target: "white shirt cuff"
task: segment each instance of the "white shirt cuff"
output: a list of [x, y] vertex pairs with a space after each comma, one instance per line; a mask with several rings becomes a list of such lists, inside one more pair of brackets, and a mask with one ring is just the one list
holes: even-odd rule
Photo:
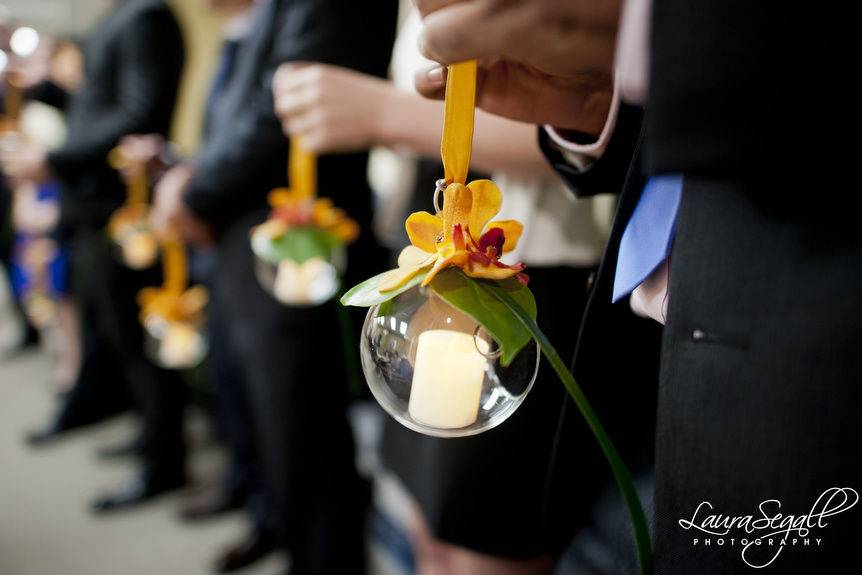
[[543, 126], [551, 140], [563, 154], [567, 161], [582, 171], [589, 167], [595, 160], [601, 157], [607, 147], [615, 126], [620, 103], [618, 87], [615, 82], [610, 109], [604, 126], [596, 141], [588, 144], [579, 144], [568, 140], [564, 137], [553, 127], [549, 125]]

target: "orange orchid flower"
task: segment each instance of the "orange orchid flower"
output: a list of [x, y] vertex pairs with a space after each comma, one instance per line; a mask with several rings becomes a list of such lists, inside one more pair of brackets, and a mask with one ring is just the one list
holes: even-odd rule
[[523, 229], [522, 223], [512, 220], [490, 221], [502, 207], [502, 193], [491, 180], [477, 180], [468, 184], [450, 183], [444, 191], [443, 211], [436, 216], [426, 212], [414, 212], [406, 220], [406, 230], [411, 242], [399, 255], [398, 266], [383, 278], [378, 289], [382, 293], [400, 288], [418, 274], [429, 270], [421, 285], [428, 285], [440, 271], [449, 266], [457, 266], [469, 277], [499, 280], [515, 277], [525, 285], [528, 280], [522, 263], [511, 265], [500, 262], [500, 256], [515, 249]]
[[269, 237], [274, 238], [281, 236], [293, 227], [302, 226], [311, 226], [320, 228], [333, 234], [344, 242], [349, 243], [353, 242], [359, 235], [359, 227], [357, 223], [346, 215], [342, 209], [334, 207], [330, 199], [310, 197], [295, 192], [288, 188], [278, 188], [271, 191], [268, 198], [272, 210], [269, 220], [256, 228], [257, 232], [266, 233]]

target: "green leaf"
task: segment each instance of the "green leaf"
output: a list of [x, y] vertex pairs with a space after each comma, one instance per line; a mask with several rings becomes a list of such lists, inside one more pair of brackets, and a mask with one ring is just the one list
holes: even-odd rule
[[388, 301], [421, 283], [430, 271], [430, 267], [420, 272], [412, 278], [403, 286], [394, 290], [383, 293], [379, 292], [379, 286], [383, 278], [388, 272], [384, 272], [366, 280], [350, 289], [340, 298], [341, 305], [363, 307], [370, 307]]
[[489, 282], [483, 282], [479, 287], [503, 304], [510, 312], [530, 333], [537, 342], [546, 358], [566, 388], [595, 437], [607, 460], [626, 504], [633, 530], [642, 574], [649, 575], [652, 571], [652, 556], [651, 541], [642, 505], [637, 493], [630, 473], [604, 427], [574, 377], [553, 346], [535, 322], [535, 314], [525, 307], [503, 287]]
[[506, 367], [533, 338], [530, 332], [513, 314], [509, 308], [484, 289], [482, 284], [493, 283], [510, 295], [531, 317], [536, 318], [536, 303], [531, 291], [525, 286], [513, 279], [501, 281], [481, 280], [468, 277], [458, 269], [448, 268], [437, 275], [430, 285], [444, 301], [475, 319], [494, 339], [500, 347], [502, 364]]
[[300, 264], [316, 256], [326, 261], [330, 261], [334, 250], [343, 244], [340, 238], [325, 230], [310, 226], [294, 227], [284, 234], [276, 238], [271, 238], [258, 234], [253, 235], [251, 243], [253, 252], [260, 258], [269, 263], [275, 265], [285, 260], [292, 260]]

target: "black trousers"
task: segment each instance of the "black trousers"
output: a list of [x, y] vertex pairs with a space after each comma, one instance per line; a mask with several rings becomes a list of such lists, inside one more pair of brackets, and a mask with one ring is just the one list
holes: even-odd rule
[[278, 519], [274, 503], [265, 482], [263, 465], [255, 431], [255, 418], [243, 375], [241, 358], [235, 356], [231, 346], [229, 328], [216, 308], [210, 315], [208, 323], [208, 336], [210, 349], [209, 372], [218, 420], [228, 447], [230, 461], [223, 486], [228, 493], [241, 495], [256, 530], [276, 536], [278, 529]]
[[247, 231], [265, 218], [265, 212], [248, 214], [232, 224], [220, 241], [213, 310], [226, 336], [226, 353], [241, 378], [252, 417], [255, 442], [264, 473], [265, 484], [275, 508], [281, 539], [292, 558], [292, 574], [362, 573], [364, 569], [364, 520], [369, 491], [355, 469], [353, 438], [346, 415], [347, 379], [335, 302], [315, 308], [291, 308], [281, 305], [263, 290], [256, 280]]
[[[108, 240], [101, 230], [86, 227], [77, 229], [72, 240], [73, 268], [75, 272], [73, 290], [84, 319], [85, 353], [81, 376], [61, 416], [61, 421], [73, 420], [87, 410], [86, 401], [102, 402], [102, 394], [113, 395], [113, 390], [104, 389], [107, 384], [122, 385], [125, 381], [141, 419], [140, 441], [145, 475], [154, 480], [171, 480], [184, 474], [185, 445], [183, 435], [183, 420], [186, 392], [180, 373], [159, 368], [144, 356], [143, 329], [138, 320], [137, 291], [146, 286], [158, 285], [161, 281], [159, 270], [134, 271], [124, 267], [115, 259]], [[118, 366], [123, 379], [111, 382], [100, 374], [100, 366], [110, 371], [110, 366]], [[104, 365], [100, 363], [107, 356], [111, 356]]]

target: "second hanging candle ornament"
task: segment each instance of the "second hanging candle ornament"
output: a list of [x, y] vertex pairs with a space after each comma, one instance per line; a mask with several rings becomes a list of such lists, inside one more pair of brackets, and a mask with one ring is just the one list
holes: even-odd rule
[[272, 209], [268, 220], [251, 229], [251, 248], [256, 257], [256, 274], [261, 285], [280, 302], [286, 305], [299, 307], [316, 306], [331, 300], [340, 289], [340, 277], [346, 265], [346, 246], [358, 238], [359, 226], [340, 209], [333, 206], [331, 200], [317, 197], [316, 157], [301, 145], [299, 137], [291, 137], [288, 165], [289, 188], [279, 188], [270, 192], [268, 200]]
[[116, 247], [120, 261], [129, 268], [139, 270], [150, 268], [156, 263], [158, 256], [158, 242], [149, 224], [149, 179], [145, 163], [129, 158], [123, 152], [121, 147], [112, 149], [108, 156], [109, 165], [114, 169], [128, 172], [126, 202], [111, 215], [108, 224], [108, 235]]
[[191, 369], [201, 363], [208, 349], [203, 329], [205, 307], [208, 301], [208, 291], [201, 285], [188, 287], [188, 263], [185, 248], [175, 237], [162, 242], [163, 282], [161, 286], [144, 288], [137, 294], [140, 307], [140, 320], [145, 329], [145, 352], [154, 363], [169, 369]]

